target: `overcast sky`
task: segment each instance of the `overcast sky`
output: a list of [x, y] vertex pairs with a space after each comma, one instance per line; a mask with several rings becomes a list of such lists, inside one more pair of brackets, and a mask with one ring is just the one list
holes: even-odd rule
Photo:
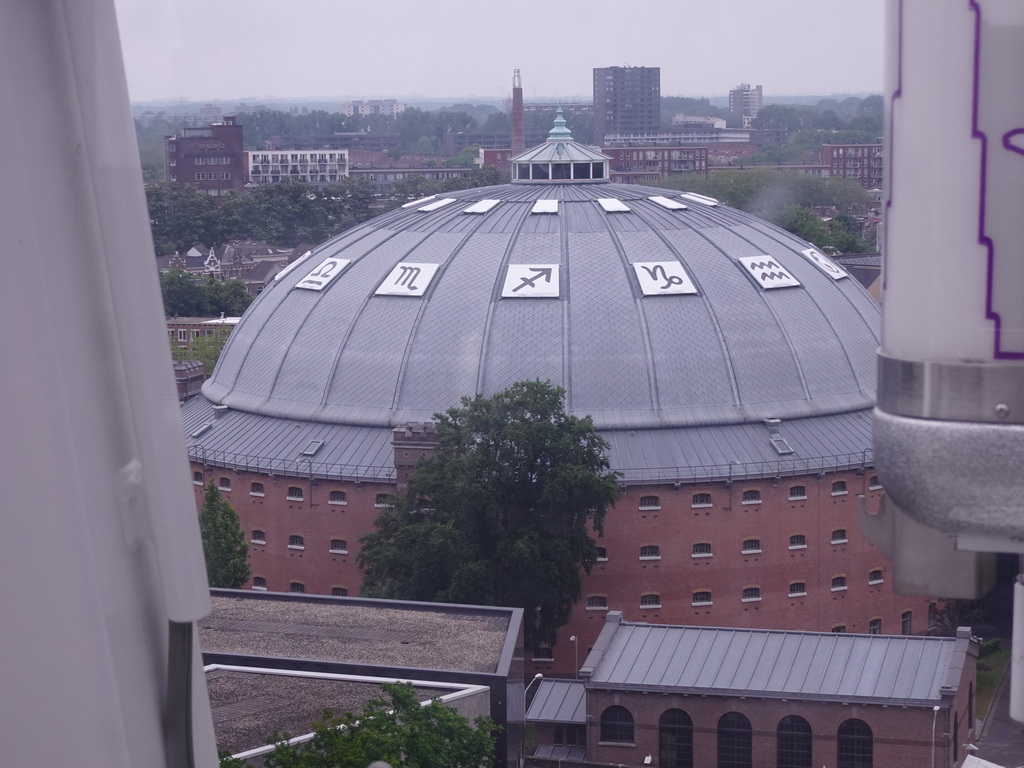
[[521, 69], [526, 97], [591, 98], [592, 68], [617, 65], [660, 66], [662, 95], [722, 97], [739, 82], [763, 85], [765, 96], [881, 92], [883, 0], [516, 0], [504, 4], [489, 0], [293, 0], [288, 3], [266, 0], [116, 0], [131, 97], [133, 102], [184, 97], [193, 101], [210, 99], [447, 97], [497, 99], [509, 95], [513, 69]]

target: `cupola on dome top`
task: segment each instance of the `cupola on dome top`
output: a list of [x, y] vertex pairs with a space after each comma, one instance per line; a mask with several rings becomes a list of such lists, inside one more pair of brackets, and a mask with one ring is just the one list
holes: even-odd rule
[[514, 183], [528, 183], [607, 182], [609, 178], [610, 157], [573, 140], [560, 107], [545, 143], [519, 154], [511, 159]]

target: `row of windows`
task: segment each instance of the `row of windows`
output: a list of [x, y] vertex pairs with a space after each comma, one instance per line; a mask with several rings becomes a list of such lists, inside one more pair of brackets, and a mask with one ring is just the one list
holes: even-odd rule
[[[693, 494], [691, 504], [692, 508], [701, 508], [714, 506], [711, 493], [702, 492]], [[661, 508], [661, 501], [659, 496], [651, 495], [642, 496], [638, 505], [641, 510], [656, 510]], [[790, 486], [788, 500], [803, 500], [807, 498], [806, 486], [802, 485]], [[757, 489], [748, 489], [743, 491], [742, 501], [746, 503], [757, 503], [761, 501], [761, 492]], [[840, 480], [831, 483], [831, 494], [835, 496], [848, 494], [847, 481]], [[869, 481], [869, 490], [878, 490], [882, 487], [877, 476], [870, 476]]]
[[[659, 767], [664, 768], [694, 768], [693, 720], [684, 710], [670, 708], [659, 718]], [[719, 718], [717, 725], [717, 768], [750, 768], [753, 764], [753, 742], [751, 721], [742, 713], [730, 712]], [[776, 729], [776, 765], [780, 768], [811, 768], [813, 734], [810, 724], [803, 717], [788, 715], [780, 720]], [[841, 768], [873, 768], [873, 734], [869, 725], [860, 719], [852, 718], [841, 723], [836, 732], [836, 764]], [[602, 711], [600, 722], [600, 741], [612, 743], [634, 744], [635, 723], [631, 711], [615, 704]]]
[[[708, 606], [713, 604], [712, 593], [707, 590], [699, 590], [692, 593], [691, 606]], [[587, 609], [607, 609], [608, 603], [606, 595], [593, 594], [587, 596], [586, 605]], [[762, 601], [761, 586], [753, 585], [743, 588], [741, 595], [741, 601]], [[803, 581], [791, 581], [788, 586], [788, 597], [802, 597], [807, 595], [807, 583]], [[661, 607], [660, 593], [646, 593], [640, 596], [640, 607]], [[835, 575], [830, 582], [830, 592], [839, 592], [848, 590], [847, 579], [846, 575]], [[883, 582], [881, 569], [875, 569], [870, 572], [868, 584], [879, 584]]]
[[226, 156], [218, 157], [205, 157], [201, 156], [195, 158], [194, 161], [196, 165], [207, 165], [230, 164], [232, 158]]
[[[262, 591], [267, 590], [268, 586], [266, 578], [261, 576], [253, 576], [253, 582], [252, 589]], [[304, 593], [306, 590], [303, 582], [294, 581], [289, 583], [289, 591], [296, 593]], [[331, 596], [348, 596], [348, 589], [344, 587], [331, 587]]]
[[[345, 491], [333, 490], [329, 494], [329, 504], [347, 505], [347, 496]], [[304, 501], [304, 489], [297, 486], [290, 486], [287, 490], [286, 499], [292, 501]], [[231, 477], [222, 476], [217, 479], [218, 489], [222, 492], [228, 492], [232, 491]], [[249, 495], [261, 497], [265, 495], [265, 485], [260, 482], [251, 482]], [[377, 494], [375, 498], [375, 506], [382, 507], [389, 505], [391, 498], [390, 494]], [[203, 473], [196, 470], [193, 474], [193, 481], [195, 485], [204, 485]]]
[[[712, 543], [708, 542], [697, 542], [692, 545], [691, 552], [691, 557], [708, 557], [713, 555]], [[755, 554], [763, 552], [761, 539], [744, 539], [741, 545], [741, 554]], [[660, 546], [656, 545], [644, 545], [640, 547], [639, 559], [661, 559]], [[807, 548], [807, 537], [802, 534], [790, 535], [788, 549], [793, 550]], [[830, 544], [843, 544], [848, 542], [847, 529], [834, 529], [830, 535]], [[597, 561], [608, 561], [607, 547], [597, 547]]]
[[195, 179], [200, 181], [207, 180], [231, 180], [231, 172], [197, 172], [195, 175]]
[[[330, 539], [329, 553], [347, 554], [348, 550], [347, 541], [340, 539]], [[252, 531], [251, 543], [259, 545], [267, 545], [267, 537], [265, 531], [257, 529]], [[294, 549], [305, 549], [305, 544], [304, 537], [300, 535], [289, 535], [288, 547]]]

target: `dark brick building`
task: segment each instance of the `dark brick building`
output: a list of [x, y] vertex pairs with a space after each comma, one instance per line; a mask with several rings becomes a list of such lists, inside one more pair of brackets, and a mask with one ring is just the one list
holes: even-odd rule
[[235, 117], [229, 116], [223, 122], [204, 127], [184, 128], [180, 136], [169, 136], [165, 138], [165, 178], [170, 181], [189, 184], [212, 196], [220, 196], [229, 192], [242, 190], [246, 173], [243, 149], [243, 126], [236, 123]]

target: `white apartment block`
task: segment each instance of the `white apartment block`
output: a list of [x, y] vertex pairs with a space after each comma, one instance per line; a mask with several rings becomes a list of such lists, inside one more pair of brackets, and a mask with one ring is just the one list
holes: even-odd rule
[[380, 114], [393, 116], [402, 113], [405, 109], [405, 105], [394, 99], [381, 99], [377, 100], [354, 100], [349, 104], [343, 105], [339, 111], [347, 116], [351, 116], [355, 114], [364, 115], [369, 115]]
[[251, 150], [245, 152], [250, 184], [257, 185], [280, 182], [289, 179], [294, 179], [312, 184], [324, 184], [337, 182], [349, 175], [348, 151], [341, 149], [333, 150], [293, 150], [281, 151]]

